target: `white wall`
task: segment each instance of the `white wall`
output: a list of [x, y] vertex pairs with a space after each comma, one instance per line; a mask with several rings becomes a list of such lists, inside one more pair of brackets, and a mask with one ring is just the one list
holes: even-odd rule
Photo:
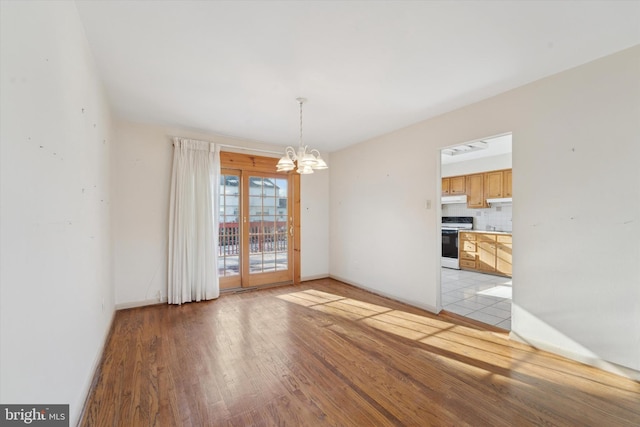
[[[330, 175], [328, 170], [315, 172], [311, 175], [301, 175], [301, 280], [307, 280], [328, 277], [329, 273], [329, 179]], [[331, 167], [331, 157], [323, 152], [323, 158]]]
[[513, 206], [514, 256], [513, 334], [535, 344], [614, 371], [617, 364], [638, 371], [640, 367], [640, 177], [640, 153], [640, 46], [635, 47], [544, 79], [478, 103], [332, 154], [330, 223], [331, 227], [330, 273], [349, 282], [423, 307], [439, 308], [439, 236], [436, 209], [424, 209], [425, 199], [436, 201], [439, 189], [438, 148], [513, 131], [513, 188], [518, 202]]
[[110, 203], [109, 160], [111, 143], [109, 110], [102, 91], [74, 2], [4, 2], [0, 3], [1, 29], [0, 45], [1, 89], [1, 165], [0, 340], [0, 402], [5, 403], [70, 403], [71, 425], [75, 425], [88, 391], [114, 311], [114, 299], [110, 271]]
[[330, 185], [330, 273], [332, 277], [436, 312], [437, 305], [435, 288], [431, 288], [440, 264], [439, 212], [440, 192], [436, 188], [436, 181], [440, 182], [439, 176], [440, 154], [436, 141], [430, 141], [412, 128], [406, 128], [332, 154]]
[[472, 160], [445, 164], [442, 164], [441, 171], [443, 177], [463, 175], [478, 173], [495, 170], [508, 169], [512, 168], [512, 157], [511, 153], [508, 153], [495, 156], [485, 157]]
[[[244, 147], [279, 151], [283, 148], [233, 138], [116, 119], [113, 173], [115, 177], [113, 223], [114, 249], [114, 281], [116, 289], [116, 301], [118, 308], [156, 303], [158, 292], [162, 292], [162, 300], [166, 301], [167, 283], [167, 240], [170, 181], [173, 151], [170, 136], [173, 135]], [[303, 177], [301, 187], [301, 264], [301, 274], [303, 279], [328, 276], [328, 172], [321, 171], [312, 175]]]
[[114, 159], [112, 171], [114, 178], [112, 231], [113, 229], [113, 277], [116, 295], [116, 304], [137, 303], [133, 305], [157, 303], [157, 292], [162, 292], [163, 302], [167, 297], [167, 246], [169, 190], [173, 148], [167, 135], [173, 135], [157, 127], [135, 124], [121, 120], [114, 120]]

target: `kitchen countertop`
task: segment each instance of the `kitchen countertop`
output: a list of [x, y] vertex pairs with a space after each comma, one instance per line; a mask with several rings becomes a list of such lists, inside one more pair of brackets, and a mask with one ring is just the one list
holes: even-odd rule
[[486, 230], [460, 230], [460, 232], [480, 233], [485, 234], [493, 234], [508, 235], [512, 235], [512, 231], [508, 231], [490, 230], [492, 231]]

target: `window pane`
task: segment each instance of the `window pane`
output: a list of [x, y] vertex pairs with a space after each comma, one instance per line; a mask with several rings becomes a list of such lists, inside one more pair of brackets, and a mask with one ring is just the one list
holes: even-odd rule
[[239, 221], [239, 184], [240, 180], [238, 175], [228, 175], [222, 174], [220, 181], [220, 193], [218, 219], [219, 217], [218, 244], [218, 272], [220, 276], [229, 276], [239, 274], [240, 236]]
[[279, 270], [287, 270], [288, 266], [288, 256], [287, 252], [281, 252], [276, 254], [276, 269]]
[[249, 265], [250, 273], [258, 273], [262, 272], [262, 254], [260, 253], [258, 254], [254, 254], [250, 255]]
[[267, 272], [270, 271], [275, 271], [275, 254], [273, 253], [265, 253], [263, 257], [263, 271]]

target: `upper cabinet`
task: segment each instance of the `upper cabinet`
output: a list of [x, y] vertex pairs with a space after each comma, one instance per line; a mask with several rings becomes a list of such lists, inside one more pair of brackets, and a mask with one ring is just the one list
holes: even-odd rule
[[442, 195], [450, 195], [450, 178], [442, 178]]
[[488, 172], [484, 173], [484, 183], [485, 199], [498, 198], [505, 198], [512, 197], [512, 169], [502, 170]]
[[484, 195], [484, 174], [475, 174], [473, 175], [468, 175], [466, 178], [467, 202], [467, 208], [482, 208], [487, 207], [486, 202]]
[[508, 169], [508, 170], [503, 171], [503, 190], [504, 196], [502, 197], [512, 197], [512, 169]]
[[442, 195], [462, 195], [466, 194], [465, 181], [465, 176], [455, 176], [455, 177], [442, 178]]
[[492, 172], [488, 172], [484, 174], [484, 188], [485, 198], [499, 198], [503, 197], [503, 171], [494, 171]]
[[500, 198], [508, 198], [512, 197], [512, 169], [507, 169], [475, 174], [442, 178], [442, 195], [450, 196], [453, 195], [467, 195], [467, 208], [485, 208], [489, 207], [485, 199]]

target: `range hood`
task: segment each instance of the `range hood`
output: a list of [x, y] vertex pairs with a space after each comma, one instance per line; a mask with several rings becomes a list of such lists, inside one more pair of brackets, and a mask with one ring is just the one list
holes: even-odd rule
[[457, 204], [455, 203], [462, 204], [466, 204], [467, 202], [467, 195], [461, 195], [457, 196], [445, 196], [441, 197], [441, 204]]
[[512, 204], [512, 198], [489, 198], [491, 199], [486, 199], [486, 202], [489, 204]]

